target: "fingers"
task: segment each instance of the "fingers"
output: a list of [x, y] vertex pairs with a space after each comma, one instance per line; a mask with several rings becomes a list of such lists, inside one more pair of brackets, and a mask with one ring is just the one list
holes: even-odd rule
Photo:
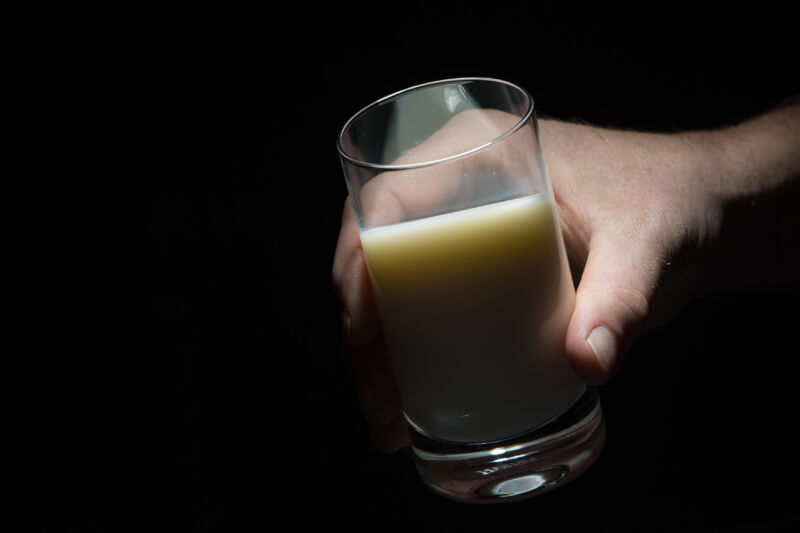
[[[387, 171], [372, 177], [362, 185], [358, 179], [353, 180], [358, 187], [354, 192], [359, 202], [363, 226], [369, 228], [493, 202], [518, 195], [544, 191], [544, 186], [536, 172], [539, 167], [536, 151], [530, 149], [536, 142], [533, 128], [522, 128], [514, 133], [513, 139], [487, 147], [469, 156], [417, 168]], [[409, 165], [438, 160], [479, 147], [500, 136], [518, 121], [519, 117], [494, 110], [469, 110], [456, 115], [429, 138], [391, 162], [395, 165]]]
[[408, 441], [406, 426], [401, 412], [400, 399], [391, 369], [387, 351], [381, 332], [371, 286], [352, 208], [348, 199], [346, 204], [332, 272], [333, 282], [341, 304], [345, 363], [355, 387], [364, 419], [369, 427], [370, 441], [375, 449], [382, 452], [393, 452], [405, 446]]
[[567, 357], [574, 371], [586, 382], [592, 384], [606, 383], [617, 371], [627, 350], [641, 330], [648, 313], [657, 269], [649, 267], [658, 263], [654, 249], [645, 242], [629, 239], [621, 232], [608, 232], [596, 234], [592, 239], [588, 259], [576, 295], [575, 308], [567, 331], [566, 344]]
[[333, 282], [341, 305], [343, 334], [347, 344], [356, 347], [365, 346], [373, 342], [379, 333], [380, 329], [366, 264], [360, 242], [356, 223], [352, 207], [348, 199], [345, 205], [342, 224], [335, 254], [332, 274]]

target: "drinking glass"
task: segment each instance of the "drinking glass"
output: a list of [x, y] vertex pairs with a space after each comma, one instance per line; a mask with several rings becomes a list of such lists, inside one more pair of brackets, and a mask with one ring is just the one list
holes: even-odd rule
[[600, 455], [606, 435], [597, 391], [576, 377], [563, 354], [564, 338], [575, 296], [557, 216], [554, 197], [542, 152], [532, 98], [526, 90], [506, 81], [484, 78], [457, 78], [417, 85], [385, 97], [357, 112], [344, 126], [338, 139], [338, 148], [394, 374], [400, 393], [417, 468], [425, 485], [451, 500], [486, 503], [517, 500], [555, 488], [583, 472]]

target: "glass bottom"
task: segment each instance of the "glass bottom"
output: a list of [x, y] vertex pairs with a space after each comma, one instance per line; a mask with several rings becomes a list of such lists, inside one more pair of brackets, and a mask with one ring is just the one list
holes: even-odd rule
[[437, 493], [451, 500], [473, 503], [494, 503], [515, 501], [543, 493], [562, 485], [578, 476], [590, 466], [601, 453], [605, 440], [605, 430], [598, 392], [589, 386], [582, 396], [562, 415], [535, 430], [504, 440], [477, 444], [463, 444], [437, 440], [421, 433], [409, 423], [409, 432], [417, 468], [424, 483]]

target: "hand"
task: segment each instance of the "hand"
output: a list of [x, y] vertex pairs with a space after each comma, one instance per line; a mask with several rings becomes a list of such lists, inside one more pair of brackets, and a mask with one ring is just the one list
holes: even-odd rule
[[[686, 304], [699, 295], [726, 288], [732, 282], [715, 268], [720, 262], [735, 265], [747, 260], [741, 250], [730, 244], [730, 227], [741, 227], [742, 222], [730, 224], [731, 206], [743, 199], [751, 199], [780, 187], [798, 187], [800, 114], [796, 106], [727, 130], [666, 135], [621, 131], [544, 120], [540, 121], [542, 147], [549, 167], [567, 251], [578, 283], [575, 306], [565, 340], [566, 355], [575, 372], [588, 383], [603, 384], [614, 376], [632, 343], [640, 334], [675, 317]], [[346, 363], [357, 388], [373, 446], [382, 451], [393, 451], [407, 444], [407, 433], [379, 324], [352, 208], [347, 200], [333, 268], [333, 279], [342, 305]], [[745, 216], [755, 235], [773, 230], [757, 210]], [[746, 255], [756, 254], [772, 266], [777, 251], [765, 248], [756, 237]]]

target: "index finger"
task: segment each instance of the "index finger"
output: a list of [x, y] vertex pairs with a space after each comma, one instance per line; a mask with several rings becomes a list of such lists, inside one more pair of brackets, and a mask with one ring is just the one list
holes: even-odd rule
[[377, 335], [379, 329], [376, 310], [365, 259], [361, 246], [354, 210], [348, 196], [345, 202], [342, 219], [342, 223], [335, 253], [332, 274], [333, 283], [341, 305], [343, 334], [347, 343], [354, 346], [362, 346], [371, 342]]

